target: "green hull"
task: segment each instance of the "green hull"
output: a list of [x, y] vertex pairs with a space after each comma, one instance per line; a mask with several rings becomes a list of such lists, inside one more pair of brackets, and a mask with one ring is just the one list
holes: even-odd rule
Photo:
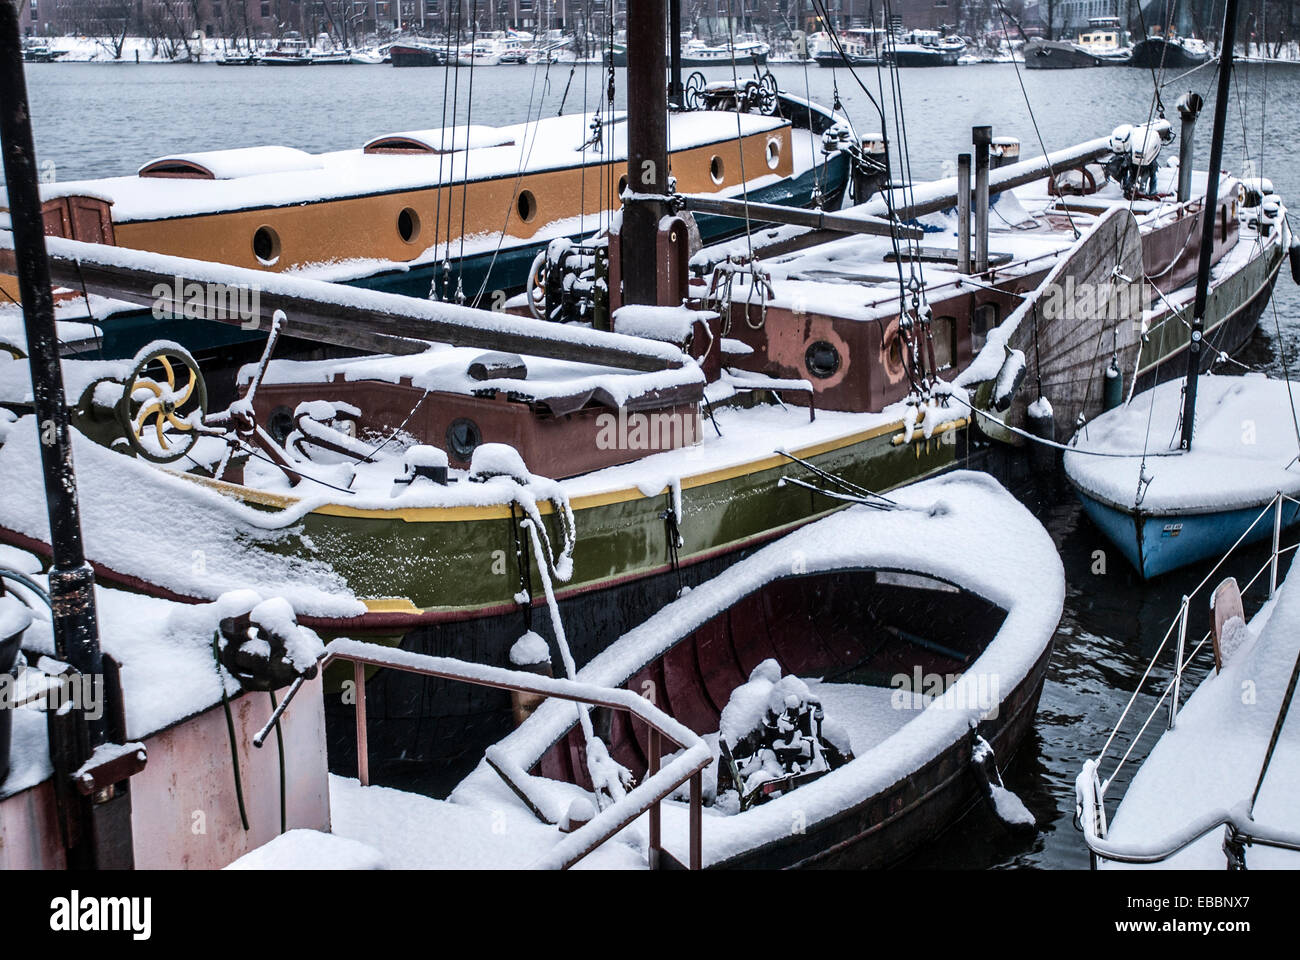
[[[374, 511], [360, 516], [318, 511], [304, 516], [299, 529], [314, 547], [313, 556], [330, 564], [373, 609], [360, 625], [395, 633], [426, 623], [495, 615], [518, 609], [516, 596], [526, 583], [536, 603], [542, 602], [541, 577], [527, 541], [520, 545], [517, 522], [505, 507], [442, 511]], [[779, 484], [784, 476], [816, 481], [806, 468], [775, 455], [737, 469], [683, 479], [681, 539], [676, 561], [681, 567], [760, 543], [842, 507], [844, 502], [793, 484]], [[572, 578], [553, 584], [560, 598], [616, 585], [673, 569], [667, 513], [671, 505], [668, 489], [648, 498], [635, 489], [619, 493], [577, 498], [573, 504], [576, 532]], [[804, 458], [821, 469], [873, 491], [888, 490], [953, 467], [964, 440], [962, 428], [901, 444], [901, 426], [893, 425], [816, 447]], [[562, 539], [556, 514], [544, 517], [552, 544]], [[529, 561], [526, 580], [516, 559], [520, 546]]]

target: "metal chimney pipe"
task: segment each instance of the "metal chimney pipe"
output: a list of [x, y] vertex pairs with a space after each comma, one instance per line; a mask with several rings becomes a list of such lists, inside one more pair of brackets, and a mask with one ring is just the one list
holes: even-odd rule
[[1179, 202], [1185, 202], [1191, 199], [1193, 169], [1194, 165], [1194, 133], [1199, 115], [1204, 105], [1203, 97], [1194, 92], [1187, 92], [1178, 100], [1177, 107], [1181, 120], [1178, 195]]
[[971, 178], [972, 158], [970, 153], [959, 154], [957, 165], [957, 213], [958, 217], [957, 242], [957, 259], [959, 271], [964, 274], [971, 274]]
[[983, 273], [988, 269], [989, 263], [988, 251], [989, 231], [990, 197], [989, 179], [990, 175], [990, 154], [992, 142], [992, 126], [977, 126], [972, 129], [972, 137], [974, 145], [975, 179], [975, 247], [973, 273]]

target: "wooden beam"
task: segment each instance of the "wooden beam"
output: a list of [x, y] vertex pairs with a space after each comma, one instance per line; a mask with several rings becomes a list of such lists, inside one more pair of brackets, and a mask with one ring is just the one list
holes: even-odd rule
[[747, 220], [759, 224], [777, 223], [847, 234], [868, 235], [889, 237], [896, 235], [899, 239], [920, 240], [925, 235], [919, 228], [897, 223], [873, 216], [843, 212], [829, 212], [781, 205], [697, 195], [684, 195], [686, 209], [694, 212]]
[[[432, 342], [648, 372], [680, 368], [688, 359], [676, 348], [633, 337], [365, 289], [306, 278], [56, 238], [47, 238], [52, 283], [159, 310], [165, 314], [187, 314], [192, 309], [204, 319], [268, 331], [275, 310], [283, 310], [288, 320], [281, 326], [283, 335], [375, 353], [413, 354], [426, 351]], [[198, 306], [185, 303], [184, 285], [198, 283], [203, 289], [247, 287], [256, 292], [256, 326], [234, 306], [221, 309], [221, 299]], [[0, 273], [13, 272], [16, 266], [11, 235], [0, 230]]]

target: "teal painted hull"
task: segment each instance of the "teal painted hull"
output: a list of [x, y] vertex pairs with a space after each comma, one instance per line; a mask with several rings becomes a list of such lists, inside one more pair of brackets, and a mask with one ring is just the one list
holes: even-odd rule
[[[1223, 556], [1245, 535], [1244, 543], [1256, 543], [1272, 538], [1274, 523], [1272, 515], [1259, 519], [1260, 515], [1268, 506], [1268, 501], [1218, 512], [1153, 516], [1137, 510], [1126, 511], [1094, 499], [1081, 491], [1076, 491], [1086, 513], [1144, 579], [1150, 579], [1197, 562]], [[1300, 506], [1286, 501], [1283, 508], [1282, 522], [1284, 529], [1294, 525], [1300, 517]]]

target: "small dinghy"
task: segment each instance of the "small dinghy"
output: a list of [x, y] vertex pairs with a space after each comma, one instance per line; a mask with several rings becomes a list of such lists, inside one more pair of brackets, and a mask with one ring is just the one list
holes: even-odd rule
[[[1251, 374], [1244, 376], [1205, 376], [1200, 379], [1195, 444], [1188, 451], [1180, 451], [1178, 429], [1183, 380], [1168, 382], [1097, 418], [1077, 437], [1072, 449], [1064, 453], [1064, 468], [1088, 515], [1145, 579], [1227, 552], [1241, 538], [1246, 542], [1259, 542], [1273, 535], [1274, 517], [1258, 522], [1261, 512], [1281, 493], [1300, 496], [1300, 447], [1291, 409], [1300, 410], [1300, 385]], [[1295, 524], [1299, 508], [1292, 500], [1281, 504], [1281, 527]]]
[[[577, 675], [578, 682], [636, 691], [709, 742], [716, 760], [704, 770], [700, 863], [710, 867], [883, 866], [896, 862], [950, 826], [984, 796], [1011, 829], [1032, 831], [1033, 817], [1001, 783], [996, 767], [1009, 759], [1033, 722], [1065, 593], [1062, 566], [1051, 539], [1030, 513], [988, 476], [959, 472], [897, 491], [892, 502], [857, 505], [770, 545], [673, 603], [610, 646]], [[592, 800], [590, 770], [617, 764], [625, 784], [653, 769], [650, 730], [624, 713], [592, 712], [599, 761], [593, 765], [572, 704], [548, 700], [490, 754], [451, 798], [474, 804], [487, 792], [501, 796], [498, 772], [539, 818], [560, 823], [572, 804]], [[683, 864], [688, 860], [688, 805], [669, 800], [662, 812], [662, 849]]]

